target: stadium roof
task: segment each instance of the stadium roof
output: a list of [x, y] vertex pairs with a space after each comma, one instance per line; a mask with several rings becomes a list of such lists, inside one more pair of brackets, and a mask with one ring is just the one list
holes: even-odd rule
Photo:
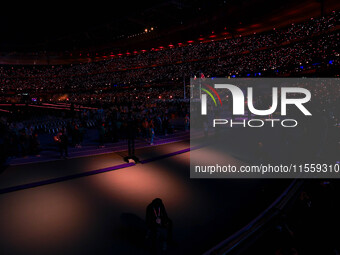
[[[45, 58], [46, 63], [56, 63], [55, 59], [69, 58], [79, 62], [79, 58], [95, 56], [136, 50], [149, 49], [153, 47], [166, 46], [180, 42], [185, 42], [220, 31], [233, 34], [245, 27], [249, 27], [262, 24], [272, 25], [274, 23], [266, 22], [270, 17], [279, 17], [278, 22], [285, 21], [289, 22], [297, 17], [307, 17], [320, 12], [320, 2], [304, 0], [298, 2], [294, 0], [278, 0], [274, 1], [262, 0], [219, 0], [215, 1], [197, 0], [153, 0], [147, 1], [82, 2], [78, 7], [68, 3], [57, 2], [52, 4], [44, 2], [35, 3], [29, 2], [3, 10], [0, 19], [1, 36], [0, 41], [0, 64], [13, 63], [19, 64], [26, 59], [30, 59], [27, 63], [38, 63], [41, 58]], [[327, 0], [325, 10], [333, 10], [339, 7], [339, 2], [335, 0]], [[77, 55], [77, 60], [73, 59]]]

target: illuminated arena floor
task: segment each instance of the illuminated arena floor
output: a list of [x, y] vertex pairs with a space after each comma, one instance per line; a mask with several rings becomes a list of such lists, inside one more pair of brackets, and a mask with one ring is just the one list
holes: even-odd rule
[[[98, 173], [94, 171], [125, 163], [122, 158], [124, 153], [114, 153], [71, 159], [12, 166], [0, 174], [0, 254], [30, 255], [49, 254], [150, 254], [144, 240], [145, 232], [144, 220], [146, 207], [155, 197], [161, 197], [174, 224], [173, 232], [174, 244], [170, 246], [166, 254], [201, 254], [245, 225], [267, 207], [289, 184], [289, 180], [202, 180], [189, 178], [189, 152], [184, 152], [189, 146], [189, 142], [180, 142], [140, 149], [136, 153], [146, 163], [129, 166], [121, 169]], [[182, 153], [149, 162], [145, 160], [174, 152], [182, 150]], [[34, 186], [24, 186], [33, 182]], [[20, 187], [11, 191], [10, 187]], [[84, 176], [83, 173], [96, 173]], [[43, 182], [52, 179], [50, 183]]]

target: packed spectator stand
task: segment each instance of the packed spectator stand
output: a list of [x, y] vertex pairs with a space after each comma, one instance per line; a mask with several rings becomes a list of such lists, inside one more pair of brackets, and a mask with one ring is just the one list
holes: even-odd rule
[[[0, 101], [5, 104], [20, 103], [30, 104], [34, 97], [37, 104], [46, 103], [61, 103], [93, 106], [93, 110], [77, 109], [61, 111], [55, 110], [51, 117], [49, 113], [41, 113], [37, 121], [36, 111], [4, 109], [15, 116], [16, 123], [12, 122], [14, 118], [5, 112], [2, 120], [3, 126], [12, 136], [10, 142], [17, 144], [10, 154], [17, 155], [26, 155], [26, 148], [31, 148], [31, 143], [37, 148], [37, 134], [42, 132], [55, 134], [61, 126], [69, 126], [69, 130], [80, 127], [87, 128], [101, 127], [105, 123], [105, 128], [111, 129], [113, 122], [118, 122], [119, 128], [124, 119], [124, 114], [132, 110], [138, 119], [156, 122], [157, 117], [166, 121], [172, 118], [183, 118], [188, 112], [188, 101], [184, 99], [190, 95], [188, 87], [183, 91], [183, 83], [189, 83], [189, 79], [202, 73], [207, 77], [285, 77], [318, 76], [338, 77], [337, 69], [339, 65], [339, 12], [333, 12], [326, 17], [314, 18], [299, 24], [291, 24], [290, 26], [261, 33], [244, 36], [236, 35], [226, 39], [161, 48], [134, 54], [121, 54], [108, 60], [74, 65], [44, 66], [0, 66]], [[319, 86], [313, 93], [317, 93], [319, 98], [324, 98], [323, 102], [334, 105], [339, 101], [337, 88], [332, 88], [334, 93], [329, 94]], [[140, 123], [140, 134], [147, 134]], [[336, 107], [333, 118], [338, 115]], [[20, 141], [25, 141], [26, 145], [20, 145]], [[31, 149], [35, 154], [39, 149]]]

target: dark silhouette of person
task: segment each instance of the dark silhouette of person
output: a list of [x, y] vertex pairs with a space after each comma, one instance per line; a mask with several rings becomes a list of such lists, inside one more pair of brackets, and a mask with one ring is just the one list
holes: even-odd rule
[[135, 156], [135, 139], [137, 130], [136, 125], [136, 123], [131, 113], [131, 111], [128, 116], [127, 123], [127, 131], [128, 149], [128, 157], [130, 158], [134, 158]]
[[8, 151], [9, 145], [8, 138], [9, 136], [8, 129], [5, 124], [0, 122], [0, 174], [6, 168], [6, 164], [8, 156]]
[[60, 152], [60, 156], [61, 158], [65, 158], [68, 157], [68, 136], [65, 128], [61, 128], [59, 132], [55, 138], [55, 139], [58, 144]]
[[168, 216], [163, 203], [160, 198], [156, 198], [147, 206], [146, 213], [146, 223], [148, 231], [147, 234], [147, 238], [154, 242], [159, 241], [163, 243], [163, 250], [166, 250], [169, 242], [172, 238], [172, 222]]
[[72, 122], [74, 120], [75, 114], [75, 109], [74, 102], [71, 102], [70, 110], [71, 114]]

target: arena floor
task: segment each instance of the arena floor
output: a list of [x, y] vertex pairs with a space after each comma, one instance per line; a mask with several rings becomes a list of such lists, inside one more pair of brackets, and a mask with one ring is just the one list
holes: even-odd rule
[[[161, 197], [174, 226], [173, 232], [174, 242], [165, 254], [201, 254], [245, 225], [267, 207], [289, 184], [289, 180], [217, 180], [189, 179], [189, 153], [185, 149], [190, 147], [188, 141], [183, 141], [140, 149], [135, 152], [145, 162], [135, 165], [130, 165], [120, 169], [110, 170], [112, 166], [124, 164], [123, 157], [127, 152], [117, 152], [93, 156], [12, 166], [0, 174], [0, 254], [21, 254], [149, 254], [145, 239], [145, 208], [155, 197]], [[169, 155], [161, 159], [153, 160], [163, 155]]]

